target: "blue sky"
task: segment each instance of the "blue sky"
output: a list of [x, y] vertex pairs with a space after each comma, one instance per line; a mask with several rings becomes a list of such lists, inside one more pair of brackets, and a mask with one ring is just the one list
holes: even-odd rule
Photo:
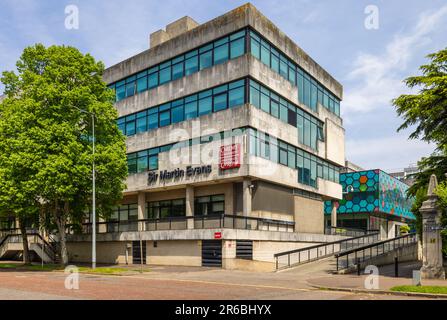
[[[346, 131], [346, 155], [349, 160], [367, 168], [379, 168], [389, 170], [402, 168], [433, 152], [433, 146], [422, 142], [407, 139], [409, 131], [395, 133], [402, 120], [397, 117], [390, 100], [400, 94], [409, 92], [402, 83], [403, 79], [418, 72], [418, 66], [426, 62], [425, 55], [447, 47], [447, 2], [443, 0], [403, 0], [399, 1], [327, 0], [255, 0], [250, 1], [345, 87], [342, 114]], [[148, 39], [150, 33], [187, 14], [201, 24], [246, 2], [233, 0], [130, 0], [122, 1], [102, 0], [78, 1], [50, 0], [46, 1], [28, 0], [0, 0], [2, 7], [0, 14], [0, 71], [13, 69], [24, 47], [39, 42], [46, 45], [63, 44], [77, 46], [82, 52], [88, 52], [109, 66], [148, 48]], [[79, 30], [68, 30], [64, 28], [65, 6], [75, 4], [79, 9]], [[370, 31], [364, 27], [364, 21], [367, 16], [364, 12], [366, 5], [376, 5], [379, 9], [379, 29]], [[4, 89], [0, 83], [0, 94]]]

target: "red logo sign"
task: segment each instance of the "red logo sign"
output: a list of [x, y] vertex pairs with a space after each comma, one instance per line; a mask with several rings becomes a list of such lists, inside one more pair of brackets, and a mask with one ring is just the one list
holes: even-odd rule
[[229, 145], [221, 146], [220, 151], [220, 169], [223, 170], [237, 168], [239, 168], [241, 164], [240, 165], [241, 149], [241, 145], [239, 144], [233, 144]]
[[222, 233], [220, 232], [215, 232], [214, 235], [214, 239], [221, 239], [222, 237]]

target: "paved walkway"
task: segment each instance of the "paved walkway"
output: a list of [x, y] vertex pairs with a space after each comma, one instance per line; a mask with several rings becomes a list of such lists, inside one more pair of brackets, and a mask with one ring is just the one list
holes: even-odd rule
[[[399, 276], [397, 279], [394, 275], [394, 265], [388, 265], [379, 268], [379, 290], [390, 290], [393, 286], [408, 285], [412, 285], [412, 276], [413, 270], [418, 270], [422, 267], [420, 262], [399, 263]], [[356, 273], [353, 274], [340, 275], [332, 274], [334, 275], [315, 276], [307, 280], [308, 284], [321, 287], [334, 287], [350, 289], [365, 289], [365, 281], [368, 276], [362, 273], [359, 277]], [[422, 280], [422, 285], [437, 286], [447, 286], [447, 280]]]
[[[0, 299], [127, 299], [134, 300], [141, 299], [168, 300], [172, 299], [191, 300], [217, 299], [221, 300], [268, 299], [304, 299], [309, 300], [316, 299], [333, 300], [337, 299], [350, 300], [419, 299], [415, 297], [394, 296], [383, 294], [355, 293], [336, 291], [326, 291], [318, 290], [315, 286], [354, 288], [363, 288], [364, 276], [359, 277], [355, 275], [332, 275], [334, 260], [328, 259], [309, 264], [305, 264], [293, 269], [275, 273], [263, 273], [196, 267], [176, 267], [150, 266], [151, 272], [122, 276], [109, 276], [80, 274], [80, 290], [68, 290], [64, 288], [65, 275], [61, 272], [18, 272], [10, 270], [0, 270]], [[411, 277], [406, 276], [414, 266], [407, 266], [402, 274], [404, 278], [395, 279], [387, 275], [389, 267], [383, 269], [383, 273], [380, 279], [380, 289], [386, 289], [397, 284], [411, 284]], [[137, 267], [131, 266], [133, 270]]]

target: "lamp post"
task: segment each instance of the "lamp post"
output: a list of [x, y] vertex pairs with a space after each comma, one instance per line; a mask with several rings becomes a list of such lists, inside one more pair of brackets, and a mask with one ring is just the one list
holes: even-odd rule
[[95, 158], [94, 160], [95, 154], [95, 113], [84, 110], [74, 106], [78, 111], [91, 115], [92, 121], [92, 160], [92, 269], [96, 269], [96, 185], [95, 162]]

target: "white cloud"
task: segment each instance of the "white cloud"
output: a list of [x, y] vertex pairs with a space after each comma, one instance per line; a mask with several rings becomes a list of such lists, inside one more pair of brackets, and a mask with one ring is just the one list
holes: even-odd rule
[[447, 15], [447, 5], [435, 11], [425, 12], [421, 14], [415, 27], [407, 34], [400, 33], [395, 35], [392, 41], [386, 45], [384, 52], [376, 55], [367, 53], [360, 53], [354, 61], [352, 70], [348, 73], [347, 80], [354, 85], [347, 87], [343, 104], [344, 116], [356, 111], [365, 112], [373, 110], [378, 107], [390, 104], [391, 99], [408, 90], [404, 86], [402, 79], [409, 63], [417, 50], [430, 42], [430, 34], [438, 30], [439, 24], [443, 22], [443, 18]]
[[376, 138], [364, 139], [366, 138], [352, 139], [346, 140], [346, 150], [349, 155], [348, 160], [353, 162], [367, 169], [372, 169], [379, 168], [384, 170], [397, 169], [396, 165], [405, 166], [411, 163], [415, 163], [422, 157], [428, 156], [436, 147], [432, 144], [428, 144], [418, 140], [408, 140], [405, 133], [390, 137]]

